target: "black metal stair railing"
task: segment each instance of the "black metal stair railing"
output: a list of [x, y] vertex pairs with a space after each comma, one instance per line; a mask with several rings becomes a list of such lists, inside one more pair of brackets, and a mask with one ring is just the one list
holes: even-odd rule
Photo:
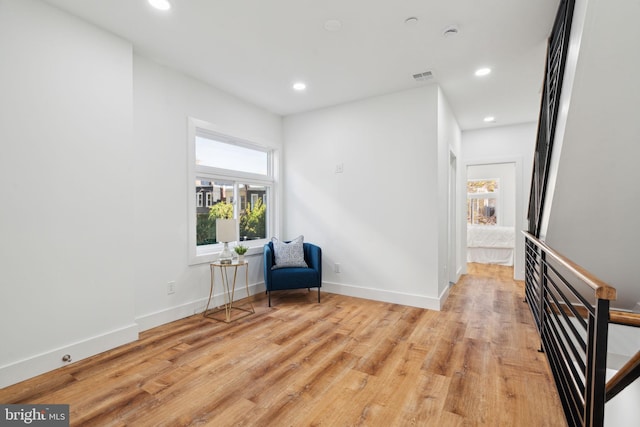
[[616, 290], [593, 276], [555, 251], [531, 234], [525, 232], [525, 288], [526, 296], [541, 338], [541, 351], [545, 352], [552, 372], [567, 421], [570, 426], [602, 426], [604, 422], [604, 411], [606, 400], [606, 359], [610, 301], [615, 300]]
[[562, 0], [559, 6], [552, 31], [548, 43], [545, 76], [540, 111], [534, 160], [532, 181], [529, 200], [528, 216], [529, 222], [529, 232], [535, 236], [539, 236], [548, 178], [549, 167], [554, 140], [567, 53], [575, 0]]
[[605, 403], [640, 377], [640, 351], [606, 384], [607, 339], [609, 322], [639, 327], [639, 317], [614, 321], [615, 312], [610, 311], [610, 301], [615, 300], [616, 290], [600, 281], [575, 264], [558, 254], [537, 238], [540, 236], [550, 167], [551, 155], [556, 134], [557, 121], [575, 0], [561, 0], [547, 47], [547, 56], [537, 135], [528, 210], [528, 233], [525, 232], [525, 268], [526, 298], [541, 337], [541, 351], [545, 352], [558, 390], [567, 421], [570, 426], [603, 426]]

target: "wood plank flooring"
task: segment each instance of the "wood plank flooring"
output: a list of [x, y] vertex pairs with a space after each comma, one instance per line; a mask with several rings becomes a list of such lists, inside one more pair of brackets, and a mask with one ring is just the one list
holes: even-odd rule
[[524, 296], [523, 283], [511, 280], [511, 267], [470, 265], [470, 273], [453, 286], [447, 303], [441, 312], [323, 293], [321, 304], [316, 304], [317, 292], [297, 291], [272, 293], [273, 307], [269, 308], [263, 295], [254, 296], [255, 314], [226, 325], [197, 315], [144, 332], [136, 342], [0, 390], [0, 403], [70, 403], [71, 425], [104, 426], [179, 426], [202, 425], [229, 426], [566, 426], [555, 388], [543, 354], [538, 352], [539, 342]]

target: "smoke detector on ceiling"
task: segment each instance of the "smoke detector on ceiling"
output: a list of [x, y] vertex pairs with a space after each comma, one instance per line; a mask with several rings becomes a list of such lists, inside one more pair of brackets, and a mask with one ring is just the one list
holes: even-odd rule
[[451, 26], [447, 26], [443, 31], [443, 36], [446, 38], [450, 37], [455, 36], [459, 33], [459, 27], [456, 25], [449, 25]]
[[421, 73], [414, 74], [413, 77], [415, 81], [420, 82], [427, 81], [433, 79], [433, 72], [429, 70]]
[[413, 16], [405, 19], [404, 23], [409, 26], [412, 26], [417, 24], [418, 22], [418, 18]]

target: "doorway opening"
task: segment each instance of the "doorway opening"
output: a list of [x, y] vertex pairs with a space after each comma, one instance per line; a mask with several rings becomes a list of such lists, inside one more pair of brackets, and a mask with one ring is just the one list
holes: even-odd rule
[[516, 260], [516, 231], [517, 219], [522, 208], [518, 206], [517, 166], [516, 162], [495, 162], [497, 163], [468, 164], [466, 170], [466, 252], [467, 272], [470, 268], [469, 263], [484, 265], [492, 265], [507, 266], [513, 268]]

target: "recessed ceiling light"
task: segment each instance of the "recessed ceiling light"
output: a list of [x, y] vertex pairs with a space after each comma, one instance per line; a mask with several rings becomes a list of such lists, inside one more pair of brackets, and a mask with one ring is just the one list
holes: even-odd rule
[[485, 76], [491, 73], [491, 69], [487, 67], [483, 67], [485, 68], [480, 68], [475, 71], [475, 75], [478, 76]]
[[293, 89], [297, 91], [304, 91], [306, 88], [306, 84], [302, 82], [298, 82], [293, 84]]
[[488, 116], [483, 119], [485, 121], [483, 122], [490, 123], [494, 123], [496, 120], [494, 116]]
[[167, 0], [148, 0], [149, 4], [155, 8], [159, 10], [161, 10], [165, 11], [171, 9], [171, 5], [169, 1]]

